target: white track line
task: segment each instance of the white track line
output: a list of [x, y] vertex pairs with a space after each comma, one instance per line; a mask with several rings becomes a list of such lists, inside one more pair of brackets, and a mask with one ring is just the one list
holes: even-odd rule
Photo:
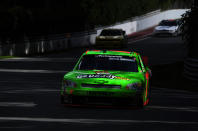
[[175, 111], [175, 110], [179, 111], [190, 112], [198, 112], [198, 108], [196, 107], [173, 107], [159, 106], [147, 106], [148, 109], [153, 109], [166, 110], [171, 110]]
[[0, 107], [34, 107], [38, 104], [36, 104], [32, 102], [0, 102]]
[[21, 57], [17, 58], [14, 58], [0, 59], [0, 61], [7, 62], [18, 62], [16, 61], [23, 62], [75, 62], [78, 60], [75, 58], [28, 58]]
[[48, 70], [29, 70], [25, 69], [27, 70], [23, 69], [0, 69], [0, 72], [8, 72], [21, 73], [66, 73], [69, 71], [62, 71]]
[[1, 91], [0, 95], [2, 93], [9, 93], [7, 94], [12, 93], [14, 94], [19, 93], [24, 93], [22, 94], [29, 93], [47, 93], [60, 92], [60, 90], [48, 89], [30, 89], [26, 90], [13, 90]]
[[100, 124], [130, 124], [134, 123], [143, 124], [141, 123], [148, 124], [180, 124], [182, 125], [187, 124], [194, 125], [198, 125], [198, 122], [196, 122], [190, 121], [192, 122], [184, 121], [167, 121], [151, 120], [120, 120], [104, 119], [68, 119], [52, 118], [40, 118], [24, 117], [0, 117], [0, 120], [5, 121], [22, 121], [39, 122], [48, 122], [65, 123], [83, 123]]

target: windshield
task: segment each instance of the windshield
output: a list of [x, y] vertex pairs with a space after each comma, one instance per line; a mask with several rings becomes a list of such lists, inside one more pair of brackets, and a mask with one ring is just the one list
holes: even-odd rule
[[138, 72], [138, 70], [136, 60], [134, 57], [123, 56], [109, 55], [84, 55], [82, 59], [79, 65], [78, 64], [78, 69], [81, 70], [112, 70], [119, 71], [134, 72]]
[[172, 21], [164, 20], [162, 21], [161, 21], [159, 25], [162, 26], [177, 26], [178, 24], [178, 22], [176, 21]]
[[118, 36], [122, 35], [121, 32], [121, 30], [103, 30], [100, 35], [101, 36]]

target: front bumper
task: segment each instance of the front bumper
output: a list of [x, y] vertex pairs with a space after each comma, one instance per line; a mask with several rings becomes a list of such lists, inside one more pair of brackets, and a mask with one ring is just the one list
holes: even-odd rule
[[135, 90], [117, 89], [110, 89], [102, 88], [98, 89], [94, 88], [72, 88], [66, 87], [68, 88], [62, 88], [65, 90], [61, 90], [61, 96], [64, 102], [61, 103], [72, 104], [100, 104], [105, 105], [114, 104], [129, 105], [134, 104], [139, 96], [143, 96], [144, 91], [142, 90], [144, 89], [139, 90]]
[[111, 104], [120, 105], [128, 105], [135, 104], [138, 98], [137, 95], [136, 95], [132, 97], [126, 98], [111, 97], [107, 97], [91, 96], [82, 96], [68, 95], [64, 95], [64, 99], [65, 99], [64, 101], [68, 104], [98, 104], [107, 105]]
[[165, 30], [155, 30], [154, 33], [154, 35], [169, 35], [173, 36], [175, 33], [175, 31]]
[[86, 89], [81, 89], [83, 88], [77, 89], [71, 88], [67, 88], [61, 93], [64, 95], [80, 96], [91, 97], [102, 97], [107, 98], [111, 97], [116, 98], [131, 98], [137, 95], [142, 94], [143, 90], [137, 90], [139, 91], [133, 90], [117, 89], [92, 89], [94, 88]]

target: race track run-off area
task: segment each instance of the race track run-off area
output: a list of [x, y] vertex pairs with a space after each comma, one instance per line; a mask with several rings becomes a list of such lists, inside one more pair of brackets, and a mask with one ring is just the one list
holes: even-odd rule
[[[136, 130], [140, 131], [144, 130], [161, 131], [171, 131], [175, 130], [184, 131], [198, 131], [198, 96], [197, 92], [193, 92], [175, 89], [160, 87], [153, 81], [151, 88], [151, 100], [149, 105], [145, 109], [129, 108], [94, 107], [67, 107], [60, 104], [60, 93], [61, 81], [64, 74], [71, 70], [82, 53], [88, 49], [86, 48], [76, 48], [60, 53], [50, 54], [31, 57], [12, 58], [6, 59], [0, 59], [0, 131], [25, 131], [44, 130], [48, 131], [61, 130], [95, 130], [93, 131], [100, 130]], [[155, 37], [149, 36], [138, 40], [132, 40], [130, 39], [126, 50], [132, 50], [138, 52], [144, 56], [148, 56], [149, 60], [149, 65], [152, 66], [167, 64], [183, 61], [187, 53], [186, 48], [180, 37]], [[164, 78], [170, 79], [170, 75]], [[166, 83], [159, 83], [162, 85]], [[156, 78], [157, 76], [152, 76]]]

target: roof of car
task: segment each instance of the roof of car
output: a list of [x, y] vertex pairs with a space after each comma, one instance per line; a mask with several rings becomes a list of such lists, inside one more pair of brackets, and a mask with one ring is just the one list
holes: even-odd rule
[[124, 51], [114, 50], [88, 50], [83, 54], [86, 55], [115, 55], [128, 56], [133, 57], [131, 56], [137, 57], [135, 56], [139, 55], [139, 53], [133, 52]]

